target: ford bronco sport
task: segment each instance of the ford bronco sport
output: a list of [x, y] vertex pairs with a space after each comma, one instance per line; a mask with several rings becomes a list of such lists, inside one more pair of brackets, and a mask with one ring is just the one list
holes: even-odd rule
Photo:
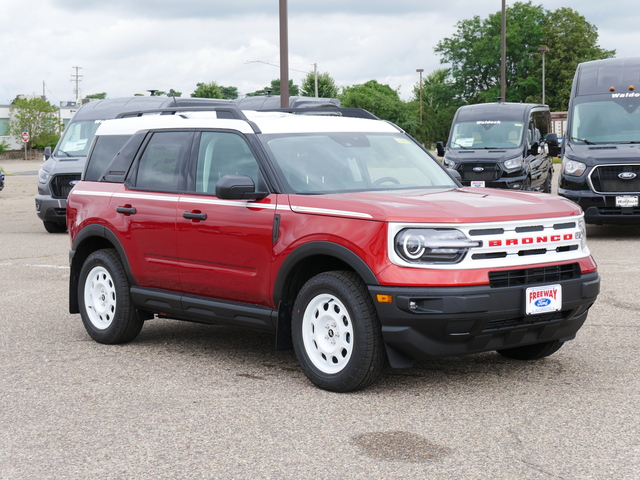
[[415, 360], [496, 350], [506, 357], [527, 360], [549, 356], [577, 334], [599, 292], [599, 274], [586, 244], [583, 214], [576, 204], [560, 197], [538, 193], [462, 187], [427, 151], [395, 125], [374, 118], [245, 111], [233, 107], [209, 112], [186, 112], [105, 121], [98, 129], [82, 179], [68, 197], [67, 222], [70, 235], [70, 313], [80, 313], [88, 334], [99, 343], [112, 344], [133, 341], [146, 321], [156, 317], [239, 326], [274, 333], [278, 348], [293, 346], [305, 375], [320, 388], [341, 392], [365, 388], [378, 378], [387, 362], [394, 368], [410, 367]]

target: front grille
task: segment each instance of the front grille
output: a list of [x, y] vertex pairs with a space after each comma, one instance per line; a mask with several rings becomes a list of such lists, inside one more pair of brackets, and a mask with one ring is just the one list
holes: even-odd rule
[[80, 180], [81, 174], [70, 174], [68, 175], [56, 175], [51, 179], [50, 188], [51, 186], [52, 197], [57, 198], [67, 198], [72, 188], [71, 182]]
[[[633, 165], [610, 165], [596, 166], [591, 172], [590, 177], [594, 192], [599, 193], [631, 193], [640, 191], [640, 165], [635, 164]], [[631, 173], [636, 175], [634, 179], [622, 179], [618, 176], [622, 173]]]
[[[501, 170], [496, 163], [471, 163], [469, 164], [462, 164], [459, 169], [463, 180], [468, 181], [490, 181], [499, 179]], [[482, 168], [483, 170], [479, 172], [474, 171], [474, 168]]]
[[517, 327], [538, 325], [552, 322], [564, 319], [568, 312], [552, 312], [550, 313], [532, 316], [527, 316], [505, 319], [496, 319], [489, 322], [483, 330], [483, 333], [508, 328], [513, 328]]
[[580, 278], [581, 272], [579, 264], [574, 263], [570, 264], [558, 265], [534, 268], [520, 269], [490, 272], [489, 275], [490, 286], [493, 288], [519, 286], [526, 285], [552, 283], [564, 280], [568, 280]]

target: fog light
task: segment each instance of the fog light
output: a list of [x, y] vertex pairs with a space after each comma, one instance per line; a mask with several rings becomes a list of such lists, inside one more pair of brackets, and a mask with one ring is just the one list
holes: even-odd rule
[[410, 300], [409, 305], [410, 310], [417, 310], [418, 308], [418, 306], [416, 302], [415, 301], [411, 301]]

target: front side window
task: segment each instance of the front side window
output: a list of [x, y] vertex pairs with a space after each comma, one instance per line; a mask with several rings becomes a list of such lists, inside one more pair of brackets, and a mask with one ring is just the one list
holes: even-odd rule
[[587, 144], [610, 143], [640, 143], [640, 97], [632, 96], [626, 96], [627, 94], [612, 93], [604, 95], [596, 95], [576, 98], [573, 108], [571, 130], [570, 135], [572, 141]]
[[259, 169], [258, 164], [246, 141], [239, 135], [226, 132], [202, 132], [199, 143], [196, 173], [196, 192], [214, 194], [216, 184], [225, 175], [242, 175], [251, 177], [255, 185], [258, 185]]
[[450, 147], [453, 149], [491, 149], [514, 148], [520, 146], [522, 142], [525, 126], [522, 121], [491, 119], [493, 120], [482, 120], [456, 123], [453, 127], [451, 136]]
[[296, 134], [262, 135], [261, 139], [280, 171], [282, 177], [294, 193], [313, 194], [338, 192], [434, 188], [455, 188], [455, 183], [437, 162], [415, 143], [402, 134], [332, 133], [320, 133], [316, 134]]
[[157, 132], [153, 134], [139, 160], [135, 184], [136, 188], [153, 191], [176, 191], [184, 188], [185, 180], [183, 173], [183, 165], [189, 151], [192, 134], [188, 132]]

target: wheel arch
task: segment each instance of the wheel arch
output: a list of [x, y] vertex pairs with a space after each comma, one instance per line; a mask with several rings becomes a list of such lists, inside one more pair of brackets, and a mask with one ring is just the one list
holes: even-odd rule
[[130, 284], [134, 284], [130, 269], [125, 252], [120, 242], [117, 237], [113, 232], [103, 225], [92, 224], [86, 227], [79, 232], [74, 239], [69, 255], [70, 259], [69, 294], [69, 313], [80, 313], [78, 298], [78, 289], [80, 273], [85, 261], [92, 252], [102, 249], [114, 248], [117, 252], [123, 265]]
[[344, 246], [332, 242], [322, 241], [316, 241], [302, 245], [290, 253], [282, 264], [275, 281], [273, 291], [273, 299], [278, 311], [276, 330], [277, 336], [277, 348], [282, 349], [291, 348], [291, 313], [296, 296], [304, 284], [312, 277], [323, 272], [337, 270], [348, 270], [353, 271], [361, 277], [365, 284], [372, 285], [379, 285], [377, 278], [371, 269], [362, 258]]

